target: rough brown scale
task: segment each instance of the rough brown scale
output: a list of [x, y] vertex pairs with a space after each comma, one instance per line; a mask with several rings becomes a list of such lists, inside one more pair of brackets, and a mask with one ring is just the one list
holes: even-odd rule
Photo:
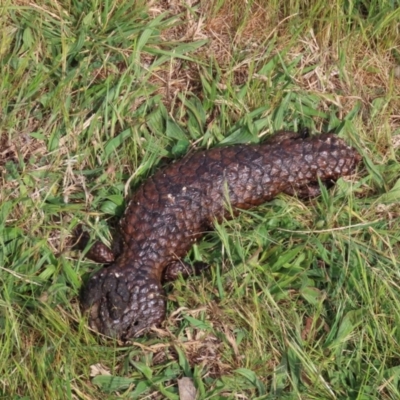
[[[162, 280], [174, 278], [177, 273], [188, 266], [179, 260], [214, 222], [232, 218], [232, 213], [264, 203], [280, 193], [311, 197], [319, 194], [318, 178], [324, 182], [336, 181], [339, 177], [352, 174], [361, 158], [354, 148], [347, 146], [343, 140], [331, 134], [307, 137], [288, 132], [282, 132], [266, 143], [259, 145], [237, 145], [229, 147], [220, 147], [192, 154], [159, 171], [145, 182], [132, 197], [120, 222], [120, 233], [122, 241], [121, 251], [113, 264], [100, 270], [89, 279], [82, 292], [82, 305], [84, 310], [89, 310], [89, 322], [91, 327], [104, 334], [125, 340], [143, 334], [152, 326], [160, 324], [165, 318], [165, 297], [162, 287]], [[112, 252], [97, 244], [90, 251], [90, 257], [99, 261], [110, 262], [114, 260]]]

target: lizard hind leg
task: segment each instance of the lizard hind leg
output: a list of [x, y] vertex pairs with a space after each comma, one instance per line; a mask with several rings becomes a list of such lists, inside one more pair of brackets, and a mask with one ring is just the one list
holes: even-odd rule
[[267, 138], [265, 142], [263, 143], [274, 144], [278, 144], [286, 140], [289, 140], [304, 139], [310, 136], [310, 132], [308, 128], [302, 128], [297, 132], [282, 130], [277, 132], [271, 136]]
[[210, 267], [208, 264], [201, 262], [196, 262], [192, 265], [181, 260], [176, 260], [167, 265], [163, 273], [163, 282], [170, 282], [176, 280], [180, 274], [185, 279], [191, 276], [199, 275]]

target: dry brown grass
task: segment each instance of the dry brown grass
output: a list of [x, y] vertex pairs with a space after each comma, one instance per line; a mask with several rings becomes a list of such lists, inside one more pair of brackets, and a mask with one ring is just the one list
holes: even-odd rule
[[[200, 81], [201, 67], [199, 61], [208, 64], [212, 62], [221, 69], [222, 75], [219, 87], [224, 89], [227, 79], [239, 87], [249, 81], [259, 79], [256, 69], [249, 70], [251, 63], [257, 65], [257, 59], [262, 59], [269, 40], [276, 39], [276, 46], [271, 55], [278, 54], [286, 48], [290, 40], [285, 33], [293, 14], [279, 20], [275, 11], [269, 9], [267, 3], [253, 2], [250, 8], [241, 0], [224, 1], [216, 11], [217, 1], [186, 2], [178, 0], [161, 2], [155, 1], [150, 5], [151, 12], [157, 15], [163, 12], [176, 17], [174, 24], [162, 32], [161, 36], [165, 42], [181, 42], [207, 39], [207, 44], [192, 54], [198, 61], [191, 62], [175, 60], [152, 74], [151, 82], [158, 86], [166, 104], [170, 106], [178, 101], [177, 94], [192, 93], [201, 97], [202, 89]], [[320, 30], [315, 35], [313, 27], [296, 42], [287, 53], [285, 57], [289, 63], [297, 57], [302, 56], [299, 62], [297, 75], [293, 77], [299, 90], [314, 93], [325, 99], [320, 108], [325, 111], [334, 104], [338, 110], [337, 118], [342, 119], [361, 101], [365, 115], [369, 116], [373, 100], [389, 91], [394, 95], [388, 106], [394, 110], [390, 120], [390, 131], [399, 130], [399, 117], [395, 111], [400, 110], [400, 80], [394, 76], [395, 61], [389, 52], [379, 53], [368, 44], [362, 36], [345, 39], [341, 42], [334, 42], [335, 33], [332, 28]], [[352, 55], [341, 68], [340, 54], [345, 53]], [[146, 57], [145, 63], [151, 64], [152, 58]], [[307, 73], [302, 72], [312, 67], [311, 71]]]
[[[241, 1], [225, 1], [222, 6], [215, 12], [215, 1], [188, 2], [179, 0], [174, 1], [155, 1], [150, 4], [150, 11], [155, 16], [165, 13], [169, 16], [175, 16], [174, 23], [160, 34], [164, 42], [188, 42], [200, 40], [207, 40], [207, 44], [192, 54], [198, 60], [194, 62], [174, 60], [168, 65], [154, 73], [151, 80], [154, 84], [159, 86], [159, 90], [168, 103], [175, 102], [178, 93], [193, 93], [200, 96], [202, 88], [200, 83], [201, 63], [214, 64], [223, 71], [223, 75], [232, 75], [231, 79], [238, 85], [245, 83], [249, 77], [249, 63], [264, 53], [260, 46], [277, 32], [271, 21], [274, 19], [269, 18], [269, 10], [256, 1], [250, 8]], [[150, 65], [154, 58], [145, 56], [142, 60], [143, 64]], [[222, 88], [227, 77], [223, 76], [221, 80]]]

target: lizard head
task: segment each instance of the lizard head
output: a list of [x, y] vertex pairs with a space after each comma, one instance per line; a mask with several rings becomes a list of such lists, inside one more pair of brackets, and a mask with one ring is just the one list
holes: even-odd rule
[[89, 317], [89, 324], [91, 328], [105, 335], [123, 340], [127, 340], [142, 335], [154, 325], [159, 325], [165, 318], [165, 296], [160, 282], [153, 278], [143, 275], [133, 273], [132, 269], [119, 267], [115, 264], [102, 269], [92, 276], [82, 290], [81, 295], [81, 303], [84, 311], [88, 311]]

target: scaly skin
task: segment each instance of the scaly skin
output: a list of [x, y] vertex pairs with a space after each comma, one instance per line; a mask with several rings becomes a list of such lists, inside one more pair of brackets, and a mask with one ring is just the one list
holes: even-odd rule
[[[361, 158], [355, 149], [346, 145], [343, 140], [331, 134], [307, 137], [288, 132], [281, 132], [266, 143], [259, 145], [237, 145], [229, 147], [220, 147], [194, 153], [160, 170], [145, 182], [132, 197], [120, 222], [121, 248], [120, 254], [110, 266], [102, 269], [91, 277], [82, 292], [82, 305], [84, 310], [89, 310], [89, 323], [92, 328], [104, 334], [125, 340], [141, 335], [154, 325], [159, 325], [165, 318], [165, 297], [162, 287], [162, 278], [174, 279], [177, 272], [188, 267], [180, 259], [214, 222], [229, 219], [241, 209], [248, 209], [270, 200], [279, 193], [296, 194], [303, 197], [311, 197], [319, 194], [318, 178], [323, 182], [335, 182], [339, 177], [352, 174]], [[112, 262], [114, 258], [110, 251], [96, 244], [89, 255], [105, 262]]]

